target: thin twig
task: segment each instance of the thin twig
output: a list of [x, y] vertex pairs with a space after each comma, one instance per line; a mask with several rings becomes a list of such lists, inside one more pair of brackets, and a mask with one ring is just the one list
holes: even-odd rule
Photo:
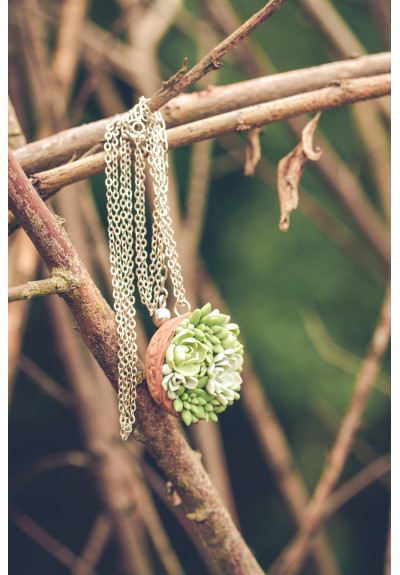
[[[333, 214], [305, 189], [301, 187], [301, 201], [298, 209], [349, 258], [352, 263], [359, 267], [361, 271], [374, 281], [378, 286], [382, 288], [382, 281], [387, 268], [368, 246]], [[219, 145], [226, 149], [233, 160], [232, 170], [238, 170], [237, 165], [244, 166], [243, 140], [238, 136], [230, 135], [219, 139]], [[275, 187], [276, 175], [276, 167], [263, 155], [256, 169], [256, 175], [263, 183], [266, 189], [273, 191]], [[213, 162], [214, 172], [218, 164], [218, 159]]]
[[23, 532], [62, 564], [70, 569], [77, 564], [83, 564], [86, 570], [89, 575], [96, 575], [95, 571], [67, 547], [59, 541], [42, 527], [29, 517], [10, 504], [9, 507], [9, 516], [12, 522]]
[[327, 501], [324, 515], [325, 519], [337, 512], [339, 509], [360, 492], [389, 472], [391, 468], [391, 459], [389, 454], [378, 458], [364, 468], [349, 480], [334, 491]]
[[[320, 397], [315, 403], [312, 410], [322, 423], [333, 436], [336, 436], [340, 423], [340, 415], [336, 412], [331, 403], [325, 400]], [[351, 453], [365, 466], [370, 464], [379, 457], [378, 453], [366, 440], [360, 433], [355, 438]], [[384, 476], [379, 478], [380, 483], [390, 492], [391, 484], [390, 477]]]
[[[383, 249], [388, 256], [388, 237], [385, 241], [382, 233], [384, 224], [370, 203], [365, 200], [367, 196], [357, 178], [334, 151], [327, 139], [322, 137], [320, 132], [319, 143], [324, 152], [319, 162], [314, 165], [314, 169], [325, 181], [368, 242], [370, 246], [376, 245], [377, 249], [373, 249], [377, 253]], [[250, 77], [257, 75], [262, 76], [267, 73], [272, 74], [276, 71], [264, 52], [259, 50], [251, 37], [246, 44], [242, 43], [237, 50], [233, 52], [233, 56]], [[239, 20], [231, 5], [229, 0], [206, 0], [208, 8], [217, 26], [226, 34], [236, 27]], [[287, 120], [288, 127], [294, 134], [296, 139], [300, 139], [304, 123], [302, 119], [295, 117]], [[325, 18], [324, 26], [330, 26], [330, 18]], [[387, 256], [384, 260], [388, 271]], [[378, 100], [383, 103], [385, 98]]]
[[66, 451], [49, 455], [34, 462], [29, 468], [22, 471], [17, 476], [10, 479], [10, 492], [13, 494], [39, 475], [59, 468], [72, 466], [74, 467], [87, 468], [90, 463], [90, 457], [86, 453], [79, 451]]
[[65, 0], [62, 4], [60, 22], [58, 33], [57, 42], [53, 58], [52, 67], [52, 71], [60, 89], [57, 93], [62, 98], [67, 106], [73, 86], [80, 55], [80, 45], [78, 40], [85, 18], [89, 2], [89, 0]]
[[127, 452], [117, 440], [118, 428], [118, 420], [117, 407], [112, 392], [106, 381], [92, 370], [84, 355], [87, 351], [71, 328], [69, 311], [60, 299], [49, 298], [46, 302], [49, 311], [56, 347], [68, 382], [76, 397], [77, 416], [85, 449], [88, 453], [93, 480], [101, 499], [102, 506], [112, 521], [112, 530], [124, 568], [136, 575], [153, 575], [150, 558], [147, 553], [141, 518], [136, 511], [138, 507], [137, 496], [132, 487], [128, 456]]
[[[289, 443], [259, 380], [254, 372], [250, 361], [247, 356], [243, 371], [243, 384], [241, 394], [244, 409], [258, 441], [266, 462], [274, 476], [276, 484], [296, 525], [301, 525], [309, 497], [309, 493], [295, 464]], [[323, 533], [314, 542], [311, 558], [318, 573], [329, 574], [337, 574], [338, 572]], [[228, 309], [212, 279], [208, 276], [203, 265], [201, 265], [200, 282], [200, 290], [203, 303], [210, 301], [215, 306], [228, 312]]]
[[61, 294], [76, 288], [79, 282], [78, 279], [73, 277], [73, 276], [56, 272], [58, 273], [53, 273], [51, 277], [40, 280], [28, 282], [24, 284], [17, 286], [8, 289], [8, 302], [12, 302], [16, 301], [29, 299], [46, 295]]
[[[380, 114], [382, 110], [390, 117], [390, 109], [383, 99], [376, 102], [371, 102], [357, 105], [352, 108], [352, 112], [367, 154], [371, 177], [374, 179], [379, 193], [386, 218], [390, 221], [390, 180], [388, 176], [390, 172], [390, 161], [389, 140], [384, 128]], [[334, 6], [329, 0], [301, 0], [302, 4], [332, 44], [338, 56], [346, 58], [352, 55], [360, 55], [365, 54], [366, 50]]]
[[134, 469], [134, 480], [138, 498], [138, 505], [150, 537], [167, 574], [170, 575], [185, 575], [183, 568], [174, 550], [158, 514], [150, 491], [144, 479], [142, 470], [137, 460], [137, 457], [132, 457], [131, 464]]
[[324, 517], [327, 501], [342, 472], [345, 462], [353, 444], [355, 435], [360, 424], [367, 400], [385, 355], [390, 338], [390, 284], [385, 296], [380, 318], [372, 338], [368, 353], [364, 361], [356, 381], [352, 398], [323, 471], [312, 498], [305, 512], [301, 528], [297, 536], [286, 547], [270, 569], [271, 575], [297, 575], [309, 550], [310, 542], [320, 527]]
[[270, 0], [260, 11], [255, 14], [224, 40], [210, 52], [195, 66], [174, 83], [165, 82], [162, 88], [150, 99], [149, 106], [152, 111], [157, 110], [178, 94], [184, 91], [192, 85], [197, 82], [210, 71], [221, 67], [220, 60], [231, 50], [282, 7], [289, 0]]
[[[100, 80], [104, 64], [108, 54], [112, 51], [119, 35], [129, 24], [131, 20], [137, 15], [143, 4], [143, 0], [132, 0], [120, 13], [112, 25], [109, 32], [102, 41], [102, 45], [95, 58], [92, 58], [92, 65], [88, 74], [74, 100], [73, 108], [71, 114], [71, 124], [74, 125], [80, 117], [88, 100], [93, 92], [96, 88]], [[86, 33], [89, 25], [86, 25], [82, 35], [84, 39], [88, 39]]]
[[73, 406], [75, 401], [73, 395], [68, 391], [63, 388], [37, 365], [25, 355], [21, 354], [18, 360], [18, 367], [30, 379], [43, 391], [57, 401], [68, 408]]
[[[366, 49], [340, 14], [329, 0], [300, 0], [301, 4], [322, 30], [339, 56], [343, 58], [356, 57], [367, 53]], [[379, 102], [382, 110], [390, 120], [390, 107], [389, 103], [383, 100]]]
[[112, 533], [112, 527], [109, 518], [103, 514], [99, 514], [95, 520], [90, 533], [78, 562], [72, 566], [70, 575], [89, 575], [88, 567], [93, 568], [98, 562], [109, 540]]

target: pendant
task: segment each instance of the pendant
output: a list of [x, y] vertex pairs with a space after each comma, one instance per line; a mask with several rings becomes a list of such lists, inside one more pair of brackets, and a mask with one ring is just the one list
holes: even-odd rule
[[218, 421], [218, 415], [240, 398], [240, 392], [242, 381], [241, 374], [243, 363], [243, 346], [236, 337], [240, 334], [238, 325], [230, 322], [230, 317], [212, 309], [209, 303], [201, 308], [166, 321], [161, 326], [150, 341], [146, 356], [146, 379], [151, 394], [155, 402], [163, 409], [175, 417], [182, 419], [187, 426], [200, 421]]

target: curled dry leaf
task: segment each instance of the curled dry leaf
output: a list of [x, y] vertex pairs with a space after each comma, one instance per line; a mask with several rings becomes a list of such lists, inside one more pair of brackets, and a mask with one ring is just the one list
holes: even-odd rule
[[281, 215], [279, 225], [280, 230], [284, 232], [288, 230], [290, 222], [290, 215], [298, 206], [299, 197], [298, 192], [298, 187], [300, 179], [308, 160], [318, 161], [322, 153], [322, 149], [313, 150], [313, 135], [322, 112], [319, 112], [306, 126], [302, 132], [302, 140], [288, 155], [281, 159], [278, 165], [278, 171], [277, 184]]
[[321, 158], [322, 151], [318, 146], [314, 152], [313, 145], [313, 141], [314, 133], [321, 115], [321, 112], [318, 112], [312, 120], [310, 120], [302, 131], [302, 142], [303, 150], [308, 159], [313, 161], [317, 161]]
[[249, 132], [247, 140], [246, 151], [246, 157], [244, 169], [244, 176], [254, 176], [255, 170], [258, 163], [261, 157], [261, 148], [259, 138], [260, 133], [263, 131], [263, 128], [257, 127], [253, 127]]

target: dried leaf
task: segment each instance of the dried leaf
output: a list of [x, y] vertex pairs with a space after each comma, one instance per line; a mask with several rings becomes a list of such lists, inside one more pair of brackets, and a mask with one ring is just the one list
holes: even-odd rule
[[299, 198], [298, 191], [298, 187], [300, 179], [308, 160], [317, 161], [320, 157], [323, 151], [318, 148], [314, 151], [313, 146], [313, 137], [321, 112], [319, 112], [306, 126], [302, 132], [302, 140], [288, 155], [281, 159], [278, 165], [278, 171], [277, 184], [281, 215], [279, 225], [280, 230], [284, 232], [288, 230], [290, 222], [290, 215], [298, 206]]
[[302, 131], [302, 140], [303, 150], [309, 160], [317, 161], [321, 158], [322, 151], [318, 146], [314, 152], [313, 145], [313, 141], [314, 133], [321, 115], [321, 111], [316, 114], [316, 115], [312, 120], [308, 122], [304, 129]]
[[261, 148], [259, 139], [259, 135], [263, 129], [258, 127], [253, 127], [249, 132], [247, 140], [246, 151], [246, 159], [244, 169], [244, 176], [254, 176], [255, 170], [258, 163], [261, 157]]

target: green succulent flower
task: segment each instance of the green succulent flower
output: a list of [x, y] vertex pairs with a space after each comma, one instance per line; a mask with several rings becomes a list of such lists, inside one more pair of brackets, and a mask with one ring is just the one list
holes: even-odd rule
[[194, 376], [199, 373], [201, 364], [205, 359], [208, 350], [204, 344], [194, 337], [194, 333], [193, 329], [184, 329], [172, 339], [171, 343], [168, 348], [166, 355], [166, 362], [172, 370], [185, 376]]
[[239, 399], [242, 380], [240, 375], [243, 363], [243, 347], [237, 338], [240, 332], [237, 324], [230, 323], [230, 316], [220, 313], [217, 309], [212, 311], [209, 303], [196, 310], [178, 326], [166, 353], [165, 363], [162, 369], [164, 377], [162, 384], [169, 398], [173, 400], [173, 407], [181, 416], [186, 425], [203, 420], [218, 421], [217, 414], [222, 413], [235, 400]]

